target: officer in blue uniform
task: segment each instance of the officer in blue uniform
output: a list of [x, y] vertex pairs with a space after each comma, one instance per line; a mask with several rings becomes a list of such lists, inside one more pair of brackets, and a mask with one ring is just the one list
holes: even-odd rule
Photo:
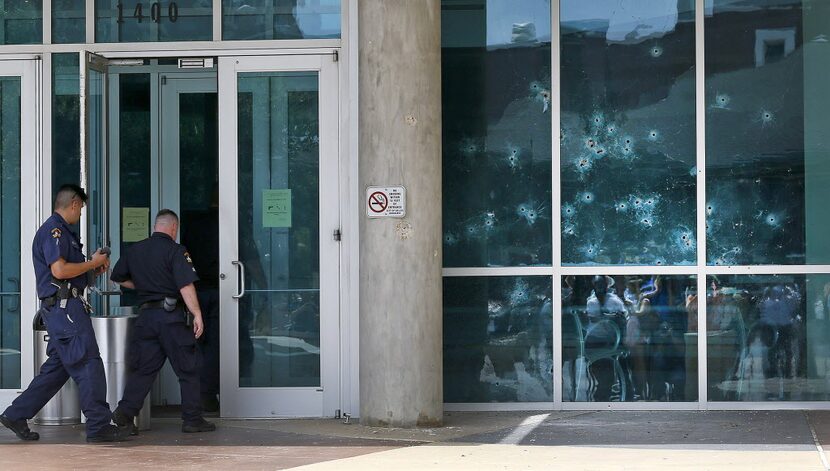
[[133, 419], [140, 410], [158, 372], [168, 358], [179, 379], [181, 389], [183, 433], [214, 431], [216, 425], [203, 419], [200, 395], [200, 375], [202, 364], [201, 352], [196, 345], [196, 340], [203, 333], [203, 321], [194, 284], [199, 279], [186, 248], [175, 242], [180, 221], [174, 211], [163, 209], [156, 216], [153, 235], [131, 246], [116, 264], [110, 278], [124, 287], [136, 290], [140, 302], [139, 317], [134, 325], [130, 347], [130, 370], [122, 399], [113, 415], [113, 419], [118, 426], [129, 430], [131, 434], [137, 434]]
[[80, 221], [81, 209], [88, 200], [84, 190], [76, 185], [64, 185], [57, 192], [54, 212], [37, 231], [33, 244], [33, 261], [41, 307], [38, 313], [45, 323], [49, 337], [47, 352], [48, 358], [29, 386], [0, 416], [0, 422], [23, 440], [39, 440], [39, 434], [30, 430], [27, 423], [63, 386], [71, 376], [79, 387], [81, 407], [86, 419], [87, 442], [109, 442], [123, 440], [117, 427], [111, 424], [111, 413], [106, 398], [106, 384], [104, 368], [89, 315], [90, 309], [82, 295], [87, 285], [87, 272], [94, 270], [97, 275], [107, 270], [109, 262], [106, 254], [99, 249], [88, 262], [84, 256], [79, 238], [69, 226]]

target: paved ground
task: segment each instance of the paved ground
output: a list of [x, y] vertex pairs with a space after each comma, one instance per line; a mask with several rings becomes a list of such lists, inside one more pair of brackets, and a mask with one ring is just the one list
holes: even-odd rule
[[447, 413], [443, 428], [410, 430], [372, 428], [355, 424], [345, 425], [339, 420], [219, 420], [219, 431], [208, 434], [180, 434], [178, 419], [154, 418], [153, 429], [125, 443], [113, 445], [86, 445], [81, 426], [35, 427], [43, 436], [38, 443], [21, 443], [5, 429], [0, 429], [0, 469], [233, 469], [238, 471], [251, 469], [360, 470], [372, 469], [429, 470], [548, 469], [587, 470], [672, 469], [829, 470], [824, 450], [830, 449], [830, 412], [774, 411], [740, 412], [604, 412]]

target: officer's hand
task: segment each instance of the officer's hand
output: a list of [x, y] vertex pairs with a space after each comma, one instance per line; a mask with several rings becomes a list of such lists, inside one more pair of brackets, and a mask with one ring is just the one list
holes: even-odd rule
[[193, 330], [194, 334], [197, 339], [201, 337], [204, 328], [203, 324], [203, 320], [201, 315], [194, 315], [193, 326]]
[[98, 249], [92, 256], [92, 260], [97, 268], [104, 267], [109, 267], [109, 257], [100, 250], [102, 249]]

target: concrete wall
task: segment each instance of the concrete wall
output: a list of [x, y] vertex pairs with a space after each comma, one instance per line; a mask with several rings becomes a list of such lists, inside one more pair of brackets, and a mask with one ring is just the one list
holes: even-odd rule
[[361, 200], [367, 186], [404, 185], [407, 191], [407, 213], [404, 219], [367, 219], [364, 206], [360, 228], [360, 388], [361, 422], [368, 425], [403, 427], [440, 425], [443, 413], [442, 366], [442, 240], [440, 0], [358, 0], [359, 49], [359, 171]]

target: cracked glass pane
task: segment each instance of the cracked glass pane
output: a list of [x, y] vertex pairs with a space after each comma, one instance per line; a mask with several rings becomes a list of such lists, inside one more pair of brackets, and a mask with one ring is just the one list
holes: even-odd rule
[[712, 265], [787, 264], [830, 264], [830, 242], [826, 204], [830, 191], [830, 162], [827, 111], [830, 107], [827, 78], [830, 73], [830, 2], [802, 0], [716, 0], [706, 14], [706, 57], [707, 263]]
[[712, 401], [827, 401], [830, 397], [830, 274], [811, 274], [807, 275], [720, 275], [707, 277], [708, 398]]
[[450, 403], [479, 402], [552, 402], [552, 339], [551, 278], [544, 276], [531, 277], [469, 277], [444, 279], [444, 401]]
[[561, 178], [562, 258], [565, 265], [690, 265], [696, 263], [696, 235], [695, 52], [694, 2], [690, 0], [606, 0], [587, 2], [583, 0], [561, 0]]
[[443, 141], [443, 196], [444, 266], [457, 267], [551, 265], [552, 261], [551, 220], [552, 155], [551, 148], [551, 63], [550, 0], [527, 0], [518, 4], [511, 0], [442, 0]]
[[564, 402], [591, 402], [698, 401], [697, 308], [697, 277], [693, 275], [647, 275], [599, 276], [564, 276], [562, 287], [562, 317], [563, 365], [562, 388]]

